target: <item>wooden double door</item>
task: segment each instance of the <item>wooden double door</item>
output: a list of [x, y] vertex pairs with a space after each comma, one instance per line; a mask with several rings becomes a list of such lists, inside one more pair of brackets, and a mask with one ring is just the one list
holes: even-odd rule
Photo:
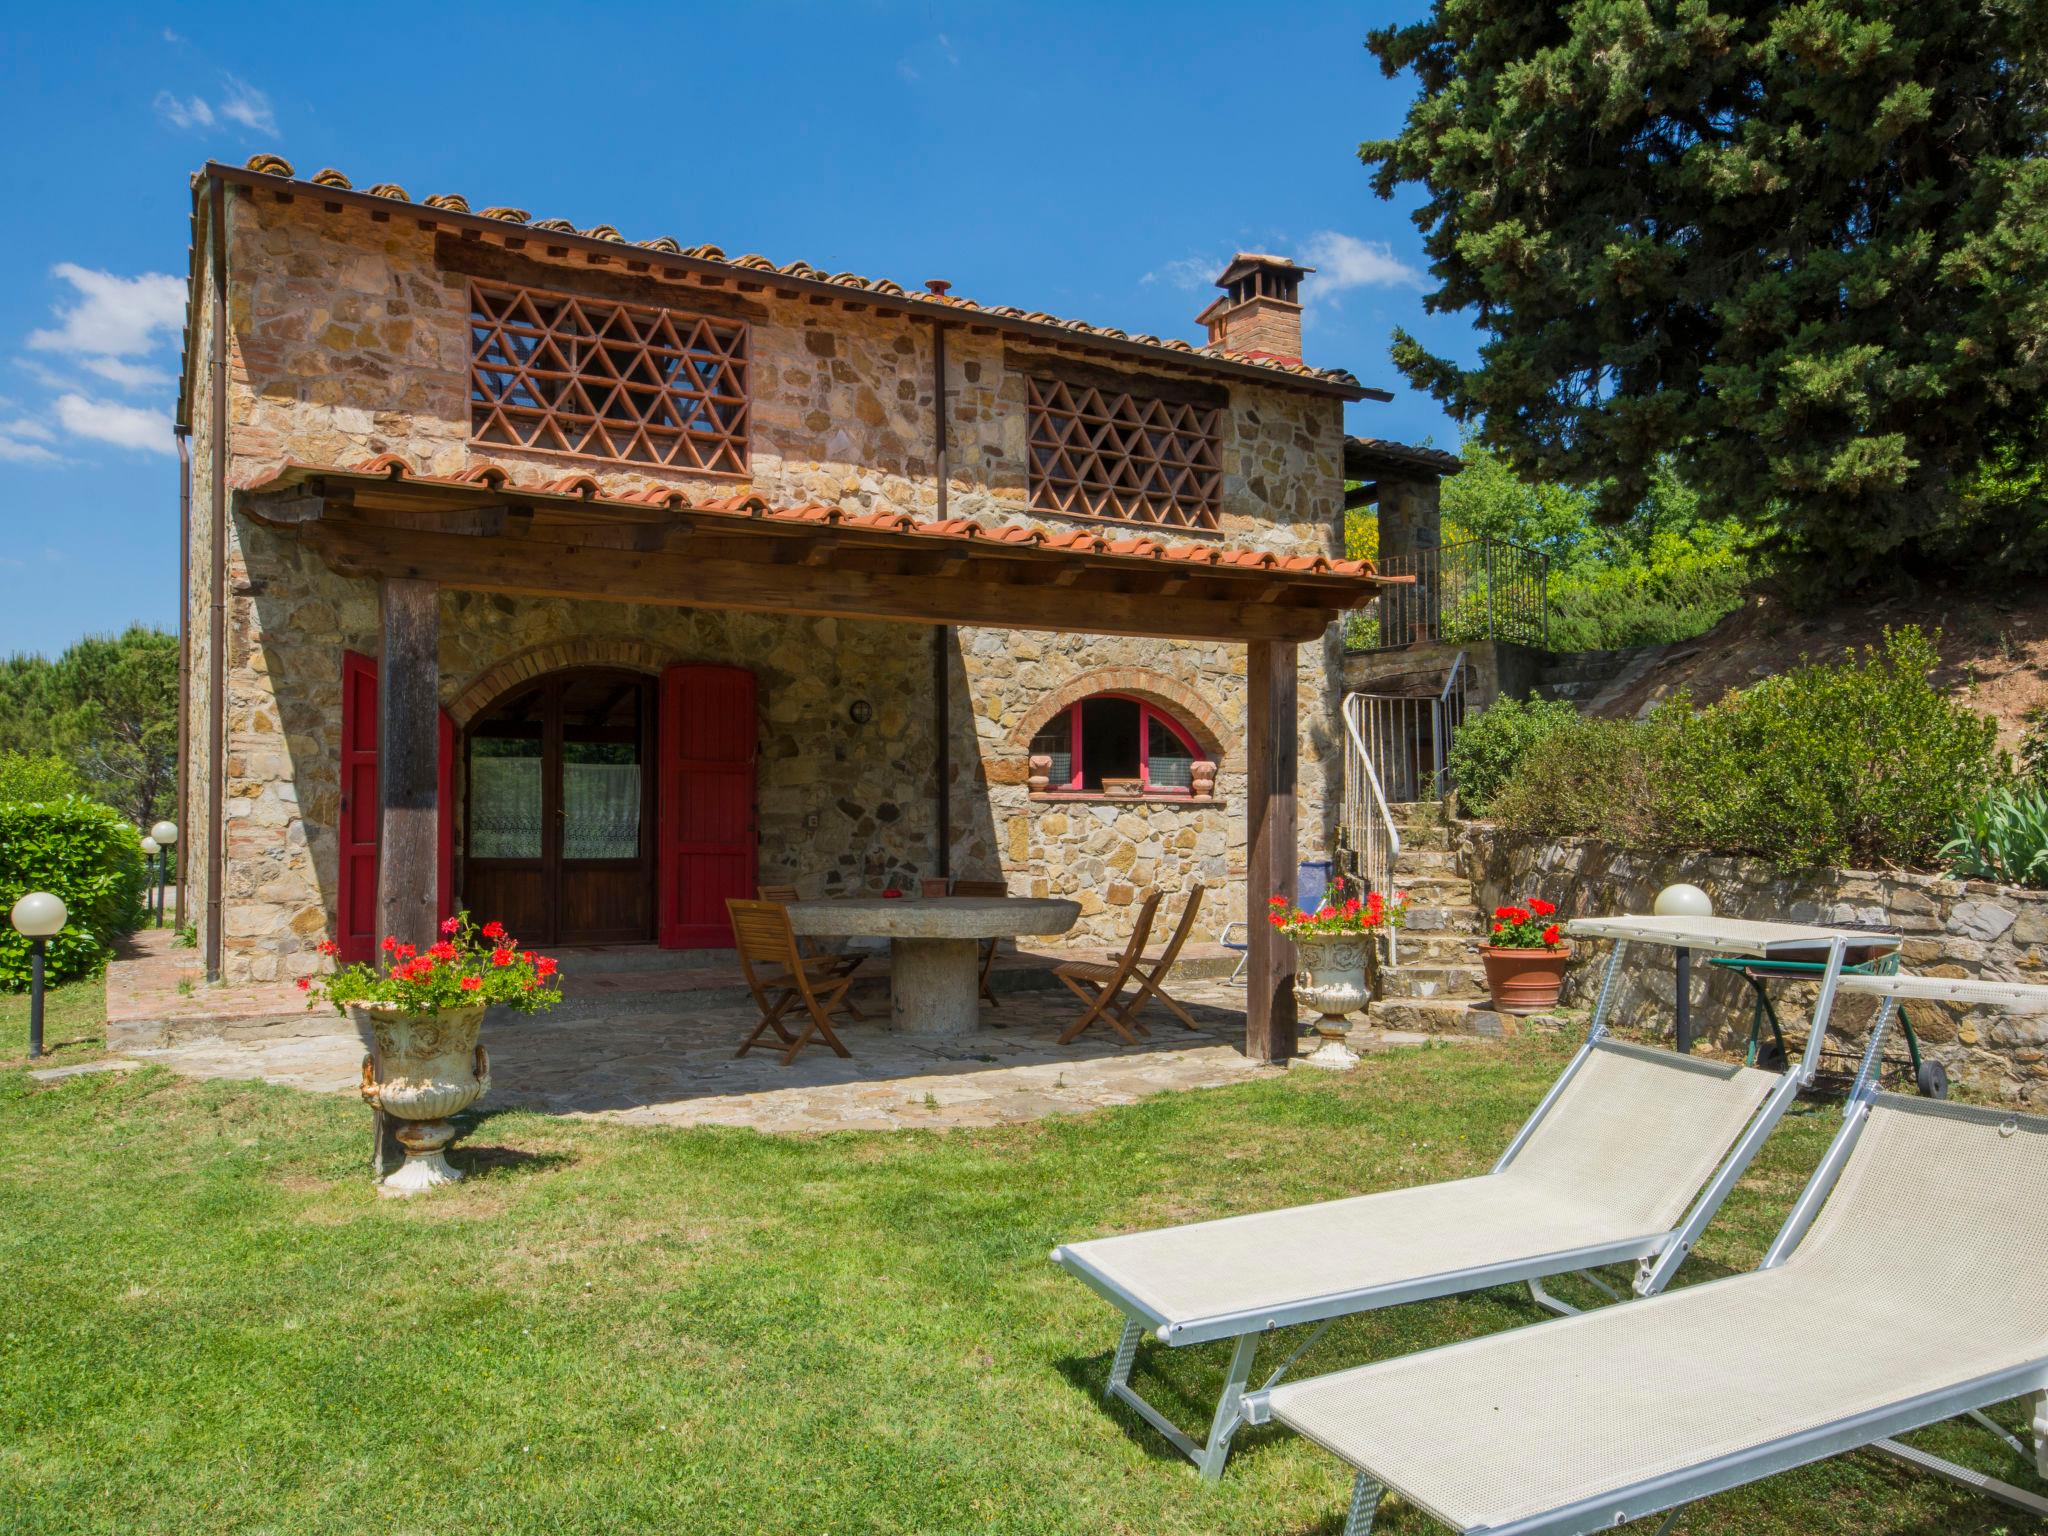
[[550, 674], [517, 686], [478, 714], [465, 734], [463, 901], [480, 920], [495, 916], [530, 945], [660, 942], [672, 948], [730, 945], [723, 901], [752, 894], [755, 862], [754, 767], [756, 733], [753, 677], [740, 668], [699, 665], [670, 668], [660, 679], [626, 670], [591, 668]]

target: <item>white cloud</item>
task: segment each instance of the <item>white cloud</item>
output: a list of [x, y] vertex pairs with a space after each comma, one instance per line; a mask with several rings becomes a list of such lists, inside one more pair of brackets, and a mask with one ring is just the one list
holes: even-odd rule
[[182, 97], [169, 90], [159, 91], [153, 103], [158, 113], [178, 129], [210, 129], [218, 122], [233, 123], [260, 135], [276, 137], [278, 129], [274, 108], [266, 93], [236, 76], [223, 73], [221, 93], [211, 102], [197, 94]]
[[921, 78], [920, 72], [911, 62], [908, 58], [899, 59], [895, 67], [897, 75], [906, 82], [915, 82]]
[[166, 388], [173, 382], [172, 377], [166, 370], [113, 357], [92, 357], [81, 360], [88, 371], [121, 387], [131, 389]]
[[935, 39], [938, 49], [949, 65], [957, 67], [960, 61], [958, 53], [947, 34], [939, 33]]
[[1215, 279], [1227, 264], [1228, 258], [1205, 254], [1184, 257], [1169, 261], [1143, 275], [1139, 282], [1147, 285], [1162, 282], [1180, 290], [1194, 292], [1213, 286]]
[[174, 45], [183, 44], [188, 40], [171, 28], [165, 27], [162, 32], [162, 38], [165, 43]]
[[278, 131], [273, 108], [266, 94], [234, 76], [227, 75], [226, 80], [226, 93], [220, 101], [218, 110], [221, 116], [261, 134], [275, 136]]
[[158, 330], [173, 334], [183, 327], [185, 306], [185, 281], [180, 278], [155, 272], [127, 278], [65, 262], [53, 268], [53, 274], [71, 285], [82, 298], [74, 307], [56, 309], [62, 325], [55, 329], [33, 331], [27, 345], [38, 350], [105, 357], [146, 353], [156, 345]]
[[1395, 258], [1390, 246], [1383, 242], [1369, 242], [1337, 231], [1323, 231], [1309, 237], [1301, 246], [1302, 261], [1318, 270], [1303, 282], [1303, 302], [1311, 306], [1322, 302], [1336, 308], [1338, 293], [1362, 287], [1422, 287], [1424, 274]]
[[73, 392], [60, 396], [54, 405], [59, 423], [72, 435], [99, 440], [123, 447], [168, 454], [174, 451], [172, 428], [168, 411], [138, 407], [117, 402], [97, 400]]
[[23, 463], [58, 463], [58, 455], [47, 445], [55, 435], [46, 424], [29, 418], [17, 418], [10, 420], [0, 420], [0, 461]]
[[154, 100], [154, 109], [176, 127], [183, 129], [211, 127], [215, 120], [215, 115], [209, 104], [201, 97], [182, 98], [167, 90], [159, 91]]

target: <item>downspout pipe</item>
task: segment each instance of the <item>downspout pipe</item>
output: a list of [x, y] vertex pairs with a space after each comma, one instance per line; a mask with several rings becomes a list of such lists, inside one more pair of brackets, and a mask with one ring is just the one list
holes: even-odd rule
[[189, 428], [181, 426], [176, 431], [179, 471], [178, 701], [176, 813], [180, 836], [176, 851], [174, 927], [181, 930], [186, 924], [187, 852], [190, 842], [189, 803], [190, 757], [190, 612], [191, 468]]
[[[933, 700], [935, 740], [937, 875], [943, 879], [951, 878], [951, 806], [950, 673], [951, 627], [943, 624], [933, 627]], [[949, 480], [947, 402], [946, 327], [936, 319], [932, 322], [934, 371], [934, 450], [937, 518], [942, 521], [948, 517]]]
[[209, 183], [209, 227], [212, 323], [209, 365], [212, 371], [210, 438], [210, 517], [208, 739], [210, 756], [207, 813], [209, 830], [204, 967], [208, 982], [220, 980], [224, 938], [224, 813], [226, 762], [225, 687], [228, 402], [225, 197], [223, 182], [216, 176]]

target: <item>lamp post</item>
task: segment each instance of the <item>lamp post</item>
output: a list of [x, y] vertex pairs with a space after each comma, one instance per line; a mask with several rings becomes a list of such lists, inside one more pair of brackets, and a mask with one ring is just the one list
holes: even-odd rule
[[[1703, 890], [1689, 883], [1675, 883], [1659, 892], [1653, 903], [1653, 914], [1660, 916], [1708, 918], [1714, 914], [1711, 900]], [[1691, 971], [1691, 955], [1689, 947], [1679, 945], [1676, 950], [1675, 1028], [1677, 1051], [1689, 1054], [1693, 1044], [1689, 1011]]]
[[21, 897], [11, 909], [10, 920], [15, 929], [30, 941], [30, 995], [28, 1057], [32, 1060], [42, 1056], [45, 953], [47, 939], [61, 931], [69, 915], [62, 900], [53, 894], [45, 892], [30, 892]]
[[157, 921], [159, 927], [163, 926], [166, 914], [166, 882], [171, 871], [179, 830], [175, 821], [159, 820], [151, 829], [150, 835], [161, 849], [157, 898]]
[[153, 836], [146, 834], [140, 838], [140, 849], [146, 860], [146, 873], [149, 884], [145, 894], [145, 910], [154, 919], [154, 926], [161, 927], [161, 914], [156, 910], [155, 899], [160, 867], [158, 862], [159, 846]]

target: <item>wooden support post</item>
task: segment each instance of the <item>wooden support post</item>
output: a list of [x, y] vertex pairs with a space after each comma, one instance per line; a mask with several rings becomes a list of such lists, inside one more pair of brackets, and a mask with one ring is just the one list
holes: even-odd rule
[[381, 820], [378, 875], [378, 936], [390, 935], [423, 948], [436, 939], [438, 868], [438, 586], [430, 581], [387, 577], [381, 583], [382, 651], [379, 673], [380, 716], [379, 765]]
[[1255, 640], [1248, 647], [1247, 833], [1248, 837], [1246, 909], [1248, 946], [1246, 1054], [1255, 1061], [1284, 1062], [1294, 1056], [1299, 1032], [1294, 991], [1295, 948], [1267, 922], [1267, 903], [1274, 893], [1295, 900], [1298, 870], [1296, 792], [1298, 740], [1296, 643]]

